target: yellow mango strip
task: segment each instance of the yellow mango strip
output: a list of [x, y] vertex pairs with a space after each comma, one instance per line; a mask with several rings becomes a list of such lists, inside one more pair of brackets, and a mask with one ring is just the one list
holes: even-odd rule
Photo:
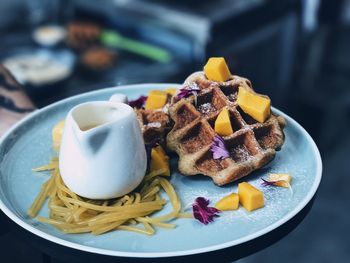
[[263, 192], [257, 189], [253, 186], [248, 183], [244, 182], [243, 182], [238, 185], [238, 189], [239, 201], [244, 208], [249, 211], [251, 211], [255, 210], [264, 206], [264, 197]]
[[233, 130], [231, 124], [229, 112], [226, 106], [221, 111], [217, 118], [215, 122], [215, 126], [214, 128], [216, 133], [217, 133], [221, 136], [227, 136], [232, 134], [233, 132]]
[[177, 88], [166, 88], [164, 91], [168, 94], [172, 96], [175, 96], [178, 90]]
[[241, 109], [247, 114], [259, 122], [263, 123], [270, 116], [270, 112], [271, 102], [269, 98], [264, 96], [258, 95], [242, 87], [239, 87], [239, 90], [237, 98], [237, 102]]
[[52, 133], [53, 147], [56, 152], [60, 151], [59, 150], [62, 138], [65, 121], [63, 120], [59, 122], [53, 127]]
[[218, 82], [222, 82], [226, 81], [230, 78], [231, 74], [229, 69], [224, 58], [222, 57], [210, 57], [208, 61], [204, 67], [204, 72], [207, 78], [210, 80]]
[[155, 147], [154, 147], [151, 152], [151, 158], [150, 171], [156, 171], [162, 169], [166, 171], [160, 175], [170, 176], [169, 159], [162, 147], [159, 145]]
[[151, 90], [148, 95], [148, 97], [145, 105], [145, 109], [160, 109], [166, 104], [167, 100], [167, 92], [159, 90]]
[[215, 208], [216, 208], [222, 211], [237, 210], [239, 206], [239, 195], [235, 193], [232, 193], [224, 197], [216, 203]]

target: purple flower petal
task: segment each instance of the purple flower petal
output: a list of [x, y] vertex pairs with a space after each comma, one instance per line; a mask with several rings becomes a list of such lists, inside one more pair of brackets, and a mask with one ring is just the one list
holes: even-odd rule
[[197, 197], [195, 200], [194, 204], [192, 205], [194, 218], [206, 225], [214, 220], [215, 217], [219, 217], [218, 213], [221, 211], [213, 207], [209, 207], [209, 200], [202, 197]]
[[129, 106], [133, 107], [134, 108], [143, 108], [145, 104], [148, 97], [146, 96], [141, 95], [138, 99], [130, 101], [129, 102]]
[[261, 185], [264, 186], [277, 186], [276, 183], [280, 181], [269, 181], [262, 178], [260, 179], [263, 181]]
[[200, 90], [200, 89], [196, 83], [193, 83], [188, 86], [186, 86], [180, 89], [179, 92], [176, 97], [178, 99], [180, 99], [188, 97], [191, 95], [197, 95], [197, 94]]
[[220, 136], [216, 135], [214, 136], [213, 142], [210, 149], [213, 154], [213, 158], [216, 159], [224, 159], [229, 157], [229, 153], [225, 146], [224, 141]]

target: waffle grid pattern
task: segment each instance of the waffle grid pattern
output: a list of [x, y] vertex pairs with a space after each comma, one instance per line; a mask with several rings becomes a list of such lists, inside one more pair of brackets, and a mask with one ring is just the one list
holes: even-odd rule
[[[203, 174], [211, 177], [217, 185], [224, 185], [240, 178], [263, 166], [273, 159], [277, 150], [281, 147], [284, 141], [283, 129], [285, 125], [285, 120], [281, 117], [276, 116], [272, 114], [264, 123], [259, 123], [243, 112], [237, 104], [236, 100], [239, 86], [242, 86], [253, 91], [249, 80], [236, 76], [232, 76], [232, 78], [226, 82], [222, 83], [213, 82], [206, 79], [204, 73], [194, 73], [185, 81], [185, 85], [190, 84], [198, 85], [200, 91], [197, 96], [192, 96], [188, 98], [173, 102], [169, 109], [170, 117], [175, 123], [173, 128], [167, 136], [167, 146], [172, 150], [176, 151], [179, 156], [179, 171], [185, 175], [190, 175]], [[229, 158], [215, 160], [210, 149], [213, 139], [216, 134], [214, 130], [215, 120], [223, 107], [227, 107], [229, 111], [231, 123], [234, 133], [228, 136], [222, 136], [230, 155]]]

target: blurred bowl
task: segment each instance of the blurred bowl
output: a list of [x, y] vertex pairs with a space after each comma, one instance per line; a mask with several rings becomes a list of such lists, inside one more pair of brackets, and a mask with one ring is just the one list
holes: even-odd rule
[[64, 27], [57, 25], [44, 25], [35, 29], [33, 33], [33, 38], [37, 44], [44, 46], [49, 47], [50, 47], [58, 44], [64, 40], [66, 36], [66, 31]]
[[66, 49], [52, 51], [45, 49], [23, 49], [21, 50], [17, 50], [0, 61], [15, 77], [22, 85], [28, 85], [39, 87], [56, 83], [67, 78], [72, 74], [76, 60], [75, 55], [70, 51]]

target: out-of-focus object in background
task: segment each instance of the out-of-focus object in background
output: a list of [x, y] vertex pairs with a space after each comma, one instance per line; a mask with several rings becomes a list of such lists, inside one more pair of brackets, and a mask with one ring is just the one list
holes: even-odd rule
[[304, 0], [306, 1], [301, 1], [302, 6], [303, 4], [302, 13], [302, 25], [303, 29], [307, 32], [311, 32], [315, 30], [316, 29], [318, 25], [317, 14], [319, 9], [320, 1], [321, 0]]
[[40, 86], [57, 82], [67, 78], [72, 73], [75, 61], [75, 56], [70, 52], [66, 50], [56, 51], [52, 51], [41, 49], [29, 49], [20, 53], [8, 57], [2, 62], [6, 68], [8, 68], [18, 81], [22, 84], [28, 84], [36, 86]]
[[101, 33], [101, 27], [98, 25], [94, 23], [86, 22], [72, 22], [68, 25], [67, 29], [68, 33], [67, 35], [67, 39], [68, 45], [75, 49], [84, 49], [97, 44]]
[[68, 26], [68, 34], [67, 41], [70, 46], [75, 49], [80, 50], [96, 45], [99, 43], [102, 45], [107, 46], [111, 48], [121, 49], [140, 56], [159, 62], [168, 63], [171, 59], [171, 54], [166, 50], [162, 48], [140, 41], [125, 37], [118, 32], [114, 30], [105, 30], [98, 25], [94, 23], [88, 22], [78, 22], [74, 21], [76, 22], [71, 22]]
[[66, 8], [69, 6], [63, 7], [62, 3], [63, 4], [61, 0], [26, 0], [24, 1], [23, 1], [27, 8], [26, 13], [29, 25], [34, 29], [34, 28], [43, 24], [46, 24], [57, 23], [59, 19], [60, 13], [60, 9]]
[[170, 52], [165, 49], [140, 41], [124, 37], [115, 30], [111, 31], [112, 30], [105, 30], [101, 35], [101, 41], [104, 45], [124, 50], [159, 62], [166, 63], [170, 62], [172, 57]]
[[82, 66], [88, 69], [97, 71], [104, 70], [111, 68], [113, 66], [116, 59], [116, 53], [106, 48], [102, 47], [95, 46], [88, 49], [82, 53], [80, 58], [80, 62]]
[[64, 27], [56, 25], [44, 25], [46, 26], [41, 26], [36, 29], [33, 33], [33, 39], [39, 44], [43, 46], [53, 46], [59, 43], [64, 39], [66, 35], [66, 31]]
[[34, 105], [26, 95], [21, 86], [15, 79], [7, 69], [0, 64], [0, 137], [15, 123], [25, 116], [27, 114], [35, 109]]

